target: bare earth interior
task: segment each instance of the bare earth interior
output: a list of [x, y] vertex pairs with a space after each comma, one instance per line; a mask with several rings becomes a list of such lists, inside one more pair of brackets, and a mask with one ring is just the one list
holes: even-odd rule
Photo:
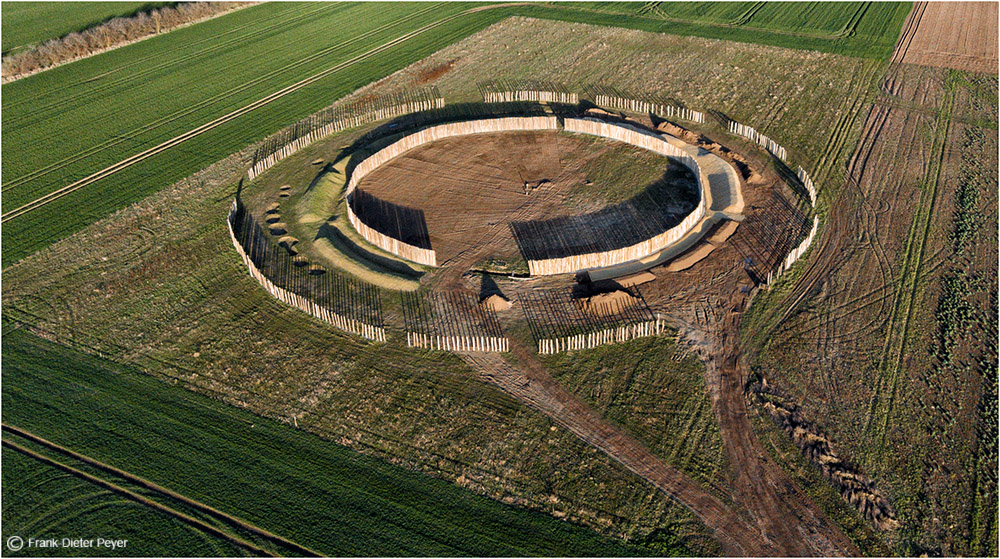
[[[359, 199], [377, 198], [365, 203], [369, 220], [379, 213], [393, 234], [413, 245], [429, 244], [437, 253], [439, 265], [466, 270], [489, 261], [500, 263], [517, 261], [523, 256], [512, 231], [512, 223], [522, 230], [547, 226], [557, 228], [567, 239], [556, 249], [572, 250], [574, 242], [591, 242], [616, 216], [616, 209], [629, 205], [629, 197], [655, 198], [657, 206], [642, 205], [645, 212], [655, 213], [664, 224], [678, 222], [695, 206], [697, 185], [693, 176], [669, 158], [612, 141], [558, 132], [513, 132], [448, 138], [408, 151], [372, 172], [359, 184]], [[606, 180], [597, 164], [610, 157], [626, 162], [612, 180]], [[521, 243], [537, 243], [536, 238], [526, 236]], [[532, 245], [527, 249], [546, 250]], [[397, 222], [408, 226], [396, 228]]]

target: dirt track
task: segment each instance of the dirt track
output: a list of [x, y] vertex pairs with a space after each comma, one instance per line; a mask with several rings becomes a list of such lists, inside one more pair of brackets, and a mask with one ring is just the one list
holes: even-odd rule
[[[639, 442], [613, 425], [552, 379], [532, 352], [514, 345], [517, 368], [495, 356], [465, 358], [486, 380], [539, 410], [692, 510], [713, 532], [728, 555], [831, 556], [861, 554], [857, 548], [768, 455], [756, 437], [748, 416], [743, 390], [747, 374], [741, 357], [742, 347], [738, 336], [740, 318], [749, 297], [742, 289], [751, 283], [741, 264], [748, 249], [753, 252], [772, 249], [763, 231], [750, 226], [738, 229], [731, 242], [719, 248], [711, 257], [685, 272], [668, 273], [656, 268], [657, 281], [643, 286], [643, 295], [678, 328], [706, 364], [706, 378], [733, 481], [732, 493], [728, 495], [735, 505], [729, 506], [682, 473], [655, 456]], [[770, 215], [784, 195], [773, 189], [775, 177], [769, 171], [761, 181], [750, 184], [746, 190], [748, 215]]]
[[512, 351], [517, 357], [519, 366], [515, 368], [501, 357], [491, 354], [465, 356], [465, 360], [478, 372], [483, 380], [495, 385], [545, 414], [589, 444], [593, 445], [694, 512], [714, 533], [726, 555], [782, 555], [782, 550], [759, 537], [753, 526], [701, 486], [676, 469], [663, 462], [639, 442], [601, 417], [584, 402], [553, 380], [532, 351], [514, 344]]

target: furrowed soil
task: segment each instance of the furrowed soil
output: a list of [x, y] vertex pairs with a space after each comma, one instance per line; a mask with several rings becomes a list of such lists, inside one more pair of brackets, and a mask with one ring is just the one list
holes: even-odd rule
[[983, 411], [995, 408], [996, 336], [997, 98], [995, 76], [902, 64], [893, 66], [869, 112], [860, 144], [850, 163], [848, 180], [831, 198], [825, 230], [807, 265], [756, 302], [743, 331], [751, 351], [752, 370], [800, 406], [809, 422], [820, 426], [842, 453], [885, 494], [894, 509], [900, 527], [878, 535], [897, 554], [991, 555], [996, 553], [996, 485], [988, 471], [996, 469], [996, 415]]
[[996, 75], [998, 71], [998, 7], [996, 2], [917, 2], [904, 25], [904, 32], [893, 55], [893, 61], [911, 64], [971, 71]]
[[[795, 207], [793, 194], [775, 185], [778, 176], [759, 152], [720, 134], [718, 139], [750, 154], [767, 179], [747, 187], [748, 223], [703, 262], [675, 275], [657, 271], [658, 281], [644, 290], [706, 364], [704, 387], [714, 412], [710, 416], [691, 407], [689, 432], [712, 432], [717, 426], [724, 451], [718, 462], [685, 460], [703, 441], [693, 436], [669, 453], [646, 433], [637, 438], [620, 430], [657, 405], [654, 400], [608, 422], [585, 398], [558, 384], [532, 354], [518, 353], [507, 389], [518, 401], [481, 382], [479, 375], [456, 357], [401, 349], [398, 342], [376, 347], [341, 334], [270, 298], [246, 273], [233, 250], [223, 220], [247, 155], [233, 157], [85, 229], [82, 233], [7, 268], [3, 296], [5, 316], [60, 342], [95, 351], [264, 416], [287, 422], [354, 448], [455, 482], [504, 501], [552, 513], [611, 534], [633, 538], [679, 540], [694, 553], [825, 554], [858, 553], [855, 547], [765, 452], [753, 433], [743, 396], [745, 372], [734, 333], [751, 281], [741, 264], [750, 252], [769, 253], [773, 239], [795, 234], [764, 218], [777, 207]], [[810, 171], [822, 192], [841, 181], [882, 64], [827, 54], [513, 18], [460, 42], [358, 93], [391, 93], [428, 79], [428, 70], [453, 62], [451, 69], [433, 81], [451, 102], [476, 99], [475, 82], [483, 77], [548, 79], [574, 86], [602, 83], [640, 92], [674, 96], [693, 107], [715, 109], [753, 125], [790, 149], [797, 161], [812, 162]], [[308, 152], [309, 159], [332, 156], [345, 141], [332, 137], [324, 153]], [[690, 372], [665, 366], [662, 374], [686, 383]], [[732, 478], [732, 489], [701, 480]], [[518, 374], [540, 381], [525, 389]], [[531, 410], [546, 407], [555, 415], [551, 418]], [[676, 505], [670, 494], [696, 511]], [[557, 404], [572, 404], [565, 416]], [[637, 469], [648, 482], [635, 483]]]

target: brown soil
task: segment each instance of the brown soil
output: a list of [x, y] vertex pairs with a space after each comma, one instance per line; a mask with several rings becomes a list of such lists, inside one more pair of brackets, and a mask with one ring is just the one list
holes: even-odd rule
[[578, 302], [582, 309], [588, 312], [601, 316], [609, 316], [617, 314], [619, 309], [631, 306], [637, 303], [638, 299], [626, 291], [611, 291], [613, 292], [602, 293], [581, 299]]
[[503, 311], [511, 308], [512, 305], [510, 301], [497, 294], [493, 294], [483, 299], [480, 303], [482, 306], [492, 311]]
[[581, 185], [585, 184], [584, 165], [620, 143], [555, 132], [513, 132], [448, 138], [410, 150], [372, 172], [361, 181], [358, 188], [388, 203], [423, 211], [431, 246], [436, 252], [438, 265], [464, 271], [487, 259], [518, 261], [521, 255], [508, 224], [517, 221], [528, 221], [583, 214], [597, 210], [605, 205], [597, 195], [590, 198], [579, 195]]
[[739, 222], [730, 220], [726, 220], [716, 225], [710, 233], [705, 238], [706, 241], [716, 246], [720, 245], [730, 238], [739, 226]]
[[616, 279], [616, 282], [623, 287], [627, 288], [648, 283], [655, 280], [656, 276], [650, 272], [646, 271]]
[[998, 71], [998, 4], [994, 2], [917, 2], [904, 26], [904, 32], [893, 56], [893, 62], [899, 62], [980, 72], [996, 75]]
[[716, 246], [710, 243], [703, 241], [690, 249], [671, 261], [665, 271], [672, 272], [682, 271], [690, 268], [707, 257], [711, 252], [715, 250]]
[[454, 67], [456, 60], [452, 60], [433, 67], [422, 69], [415, 78], [415, 85], [418, 86], [423, 85], [436, 80], [450, 71]]

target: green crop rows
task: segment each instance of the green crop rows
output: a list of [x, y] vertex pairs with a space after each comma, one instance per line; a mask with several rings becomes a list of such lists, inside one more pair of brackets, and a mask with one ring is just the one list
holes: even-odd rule
[[618, 26], [659, 32], [811, 50], [883, 60], [889, 57], [899, 36], [902, 24], [911, 8], [911, 4], [899, 2], [871, 3], [850, 2], [840, 3], [794, 2], [721, 2], [717, 3], [671, 2], [617, 2], [613, 3], [581, 3], [559, 4], [553, 9], [534, 5], [527, 11], [536, 16], [586, 23]]
[[[220, 538], [215, 538], [199, 531], [162, 512], [153, 510], [87, 481], [70, 476], [54, 467], [5, 447], [2, 452], [3, 468], [2, 494], [4, 502], [17, 504], [3, 507], [3, 541], [12, 536], [59, 539], [69, 534], [85, 537], [104, 537], [129, 541], [122, 552], [134, 556], [212, 556], [246, 556], [245, 550]], [[18, 553], [4, 552], [12, 556], [64, 556], [70, 553], [76, 556], [106, 556], [114, 553], [107, 547], [74, 549], [70, 552], [62, 548], [31, 548]]]
[[5, 55], [14, 50], [55, 38], [96, 25], [112, 17], [128, 16], [140, 11], [150, 10], [167, 2], [4, 2], [2, 13], [2, 50]]
[[[22, 329], [8, 330], [3, 335], [3, 421], [154, 482], [310, 548], [329, 555], [443, 555], [512, 556], [531, 555], [632, 555], [648, 553], [642, 548], [621, 544], [549, 516], [503, 505], [450, 484], [369, 458], [291, 427], [262, 418], [117, 365], [38, 338]], [[152, 533], [162, 533], [164, 528], [149, 527]]]

